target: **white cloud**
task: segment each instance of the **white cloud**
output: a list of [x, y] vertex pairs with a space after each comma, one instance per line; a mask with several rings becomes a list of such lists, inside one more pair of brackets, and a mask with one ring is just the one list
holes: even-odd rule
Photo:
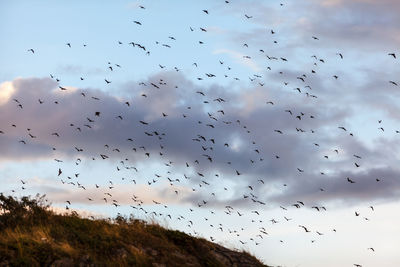
[[12, 96], [15, 91], [15, 89], [12, 81], [7, 81], [0, 84], [0, 105], [7, 103]]

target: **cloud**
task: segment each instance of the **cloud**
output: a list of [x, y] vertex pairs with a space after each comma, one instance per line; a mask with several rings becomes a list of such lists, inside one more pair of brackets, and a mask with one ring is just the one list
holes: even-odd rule
[[352, 1], [314, 1], [307, 15], [312, 22], [310, 30], [310, 34], [317, 34], [321, 35], [330, 42], [323, 42], [325, 45], [334, 40], [336, 45], [346, 45], [358, 43], [358, 49], [373, 49], [380, 48], [393, 49], [396, 44], [400, 41], [397, 37], [399, 35], [398, 27], [400, 23], [396, 15], [400, 10], [400, 6], [398, 2], [389, 0], [385, 1], [361, 1], [356, 0]]
[[4, 82], [0, 84], [0, 105], [1, 105], [8, 102], [13, 94], [15, 90], [14, 86], [13, 88], [13, 83], [8, 81], [9, 82]]
[[[144, 185], [115, 185], [112, 191], [105, 186], [101, 186], [99, 189], [92, 186], [86, 190], [71, 186], [67, 189], [60, 189], [59, 184], [53, 184], [55, 185], [44, 187], [39, 185], [37, 189], [46, 193], [47, 197], [55, 203], [63, 203], [67, 200], [74, 204], [97, 205], [112, 205], [112, 203], [116, 203], [119, 205], [136, 205], [140, 202], [140, 205], [154, 205], [154, 201], [161, 203], [164, 205], [171, 205], [179, 203], [184, 204], [182, 200], [185, 196], [185, 192], [190, 192], [183, 187], [178, 187], [179, 191], [184, 196], [177, 198], [175, 193], [167, 191], [164, 186], [158, 186], [155, 188]], [[109, 192], [111, 196], [104, 194]], [[34, 183], [33, 186], [35, 188]]]
[[[282, 194], [276, 195], [273, 199], [278, 202], [290, 205], [301, 199], [309, 206], [319, 205], [322, 203], [326, 203], [332, 206], [338, 206], [345, 207], [358, 205], [361, 203], [365, 205], [370, 205], [373, 203], [379, 203], [397, 201], [399, 200], [398, 193], [400, 190], [400, 186], [395, 178], [399, 175], [399, 171], [388, 168], [372, 168], [359, 173], [352, 171], [341, 171], [327, 178], [321, 176], [299, 181], [295, 181]], [[323, 192], [316, 182], [325, 178]], [[355, 183], [351, 184], [346, 180], [349, 176]]]
[[[240, 28], [231, 30], [229, 34], [225, 35], [232, 45], [247, 43], [251, 47], [265, 50], [268, 55], [279, 55], [284, 52], [286, 57], [304, 57], [304, 47], [309, 54], [311, 49], [321, 54], [325, 51], [334, 52], [341, 52], [346, 55], [355, 53], [358, 57], [364, 53], [369, 53], [369, 58], [376, 56], [383, 56], [389, 52], [396, 51], [400, 41], [399, 32], [400, 21], [397, 15], [400, 11], [400, 3], [394, 0], [376, 1], [348, 0], [350, 1], [332, 0], [321, 1], [314, 0], [292, 3], [287, 3], [282, 7], [274, 4], [244, 1], [238, 2], [235, 8], [230, 9], [230, 14], [238, 16], [244, 16], [244, 10], [254, 17], [247, 22], [248, 26], [245, 32]], [[318, 37], [319, 41], [312, 40], [312, 36]], [[275, 31], [274, 35], [269, 34], [271, 29]], [[276, 45], [272, 41], [277, 41]], [[256, 57], [252, 58], [257, 61]]]
[[[150, 166], [155, 163], [169, 167], [160, 173], [162, 180], [171, 179], [173, 187], [166, 189], [155, 188], [165, 201], [169, 201], [175, 190], [186, 192], [179, 201], [187, 201], [196, 205], [204, 200], [209, 201], [209, 205], [223, 206], [226, 202], [241, 206], [261, 204], [250, 199], [283, 205], [301, 199], [317, 202], [335, 203], [339, 199], [352, 196], [352, 202], [395, 199], [399, 185], [392, 179], [400, 170], [395, 168], [396, 150], [400, 144], [394, 139], [382, 138], [369, 146], [356, 135], [350, 137], [351, 125], [345, 122], [355, 114], [323, 97], [335, 97], [328, 88], [331, 84], [315, 77], [307, 77], [305, 83], [318, 88], [318, 100], [307, 96], [304, 91], [298, 93], [293, 88], [273, 89], [284, 78], [294, 87], [302, 83], [297, 78], [300, 73], [283, 69], [284, 75], [268, 73], [262, 74], [269, 82], [268, 89], [258, 83], [262, 81], [259, 77], [239, 92], [220, 86], [199, 87], [177, 72], [164, 72], [153, 75], [140, 84], [132, 81], [123, 85], [124, 98], [112, 96], [103, 91], [86, 88], [76, 88], [60, 91], [58, 84], [49, 78], [20, 78], [6, 84], [13, 89], [5, 103], [0, 106], [0, 120], [3, 133], [0, 137], [3, 152], [0, 156], [2, 160], [14, 161], [18, 160], [59, 159], [74, 166], [78, 158], [84, 163], [94, 161], [101, 166], [106, 163], [120, 169], [131, 166]], [[368, 83], [363, 83], [351, 94], [346, 95], [342, 104], [351, 103], [356, 111], [370, 102], [357, 98]], [[139, 184], [150, 182], [149, 172], [140, 171], [137, 175]], [[345, 177], [367, 177], [359, 180], [355, 186], [347, 183]], [[85, 191], [76, 195], [80, 202], [91, 192], [101, 199], [95, 191]], [[377, 185], [372, 178], [381, 172], [386, 181]], [[205, 182], [209, 183], [216, 196], [212, 196]], [[348, 127], [348, 132], [338, 129], [338, 125]], [[61, 198], [67, 197], [72, 192], [64, 191]], [[362, 159], [353, 158], [353, 154], [362, 155]], [[390, 174], [382, 171], [386, 167], [391, 169]], [[256, 197], [243, 199], [244, 195], [251, 196], [250, 192]], [[23, 108], [18, 107], [18, 103], [10, 99], [17, 99]], [[322, 195], [319, 188], [324, 188], [326, 192]], [[122, 172], [117, 172], [116, 177], [122, 176]], [[355, 161], [362, 167], [356, 168]], [[227, 198], [218, 197], [228, 194]]]

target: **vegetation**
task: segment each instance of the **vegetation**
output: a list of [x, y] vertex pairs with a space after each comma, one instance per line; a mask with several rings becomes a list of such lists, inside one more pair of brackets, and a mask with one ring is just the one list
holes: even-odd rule
[[118, 217], [113, 220], [93, 220], [80, 217], [77, 213], [57, 214], [50, 209], [43, 196], [34, 198], [26, 197], [18, 199], [0, 194], [0, 266], [159, 266], [265, 266], [254, 257], [244, 252], [236, 252], [205, 240], [192, 237], [182, 232], [165, 229], [158, 225], [131, 218]]

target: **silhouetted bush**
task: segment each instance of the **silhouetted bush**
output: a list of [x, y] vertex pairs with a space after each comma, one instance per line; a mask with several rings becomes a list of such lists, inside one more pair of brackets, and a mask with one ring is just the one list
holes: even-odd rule
[[45, 199], [46, 195], [37, 195], [33, 198], [24, 196], [20, 199], [15, 198], [11, 196], [7, 197], [0, 193], [0, 230], [10, 226], [19, 225], [23, 224], [28, 225], [36, 224], [44, 222], [48, 217], [51, 212], [49, 210], [49, 204], [47, 204]]

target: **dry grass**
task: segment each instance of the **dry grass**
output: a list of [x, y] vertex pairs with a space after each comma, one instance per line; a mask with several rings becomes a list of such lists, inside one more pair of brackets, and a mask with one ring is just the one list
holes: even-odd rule
[[[89, 266], [156, 266], [205, 266], [223, 266], [232, 265], [231, 257], [237, 261], [237, 266], [264, 266], [256, 258], [245, 253], [234, 252], [202, 239], [197, 239], [179, 231], [168, 230], [162, 227], [155, 222], [149, 223], [139, 220], [118, 217], [112, 221], [104, 220], [91, 220], [68, 214], [54, 214], [48, 207], [41, 204], [40, 200], [31, 202], [27, 199], [23, 200], [10, 199], [0, 195], [0, 207], [4, 212], [0, 216], [0, 266], [74, 266], [78, 265]], [[30, 207], [24, 209], [24, 205]]]

